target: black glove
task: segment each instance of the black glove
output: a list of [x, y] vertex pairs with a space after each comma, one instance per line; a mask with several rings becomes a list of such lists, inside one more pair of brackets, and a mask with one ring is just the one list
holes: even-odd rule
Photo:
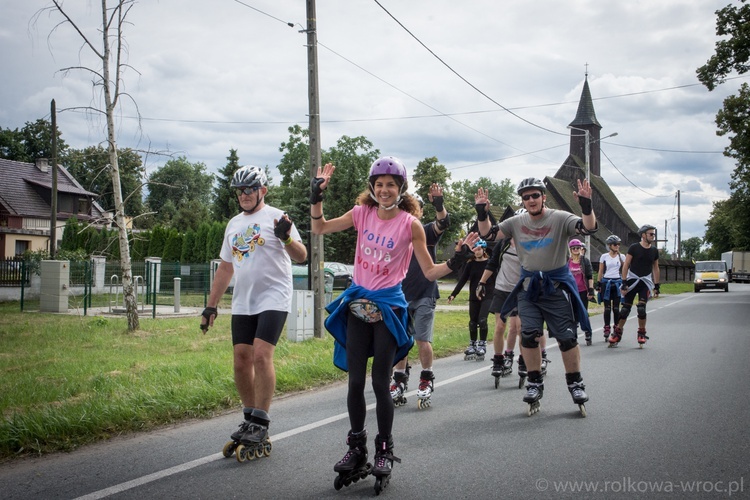
[[310, 204], [314, 205], [323, 201], [323, 190], [320, 186], [325, 180], [324, 178], [312, 177], [311, 182]]
[[473, 252], [471, 250], [468, 246], [464, 244], [458, 251], [456, 251], [453, 257], [449, 259], [446, 263], [451, 271], [457, 271], [473, 256]]
[[437, 220], [436, 224], [438, 228], [442, 231], [445, 231], [450, 225], [450, 214], [446, 214], [446, 217], [442, 219]]
[[594, 288], [590, 288], [592, 287], [588, 288], [588, 295], [594, 295]]
[[274, 227], [274, 235], [278, 238], [282, 240], [287, 240], [289, 237], [289, 232], [292, 226], [291, 221], [286, 217], [282, 217], [277, 223]]
[[214, 317], [218, 316], [217, 308], [213, 307], [206, 307], [201, 314], [203, 318], [207, 320], [205, 324], [201, 322], [200, 328], [204, 333], [208, 331], [210, 321], [212, 316]]
[[477, 287], [476, 291], [476, 295], [480, 300], [484, 298], [486, 294], [486, 283], [484, 283], [480, 282]]
[[660, 293], [660, 284], [658, 283], [657, 282], [654, 286], [654, 290], [656, 295], [658, 296]]
[[582, 212], [583, 215], [590, 215], [592, 212], [592, 203], [590, 198], [587, 198], [579, 196], [578, 199]]
[[477, 217], [478, 221], [482, 221], [486, 220], [488, 213], [486, 208], [486, 204], [482, 203], [483, 204], [475, 204], [475, 209], [477, 213]]
[[443, 211], [444, 207], [444, 197], [442, 196], [433, 196], [433, 198], [431, 202], [435, 209], [438, 213]]

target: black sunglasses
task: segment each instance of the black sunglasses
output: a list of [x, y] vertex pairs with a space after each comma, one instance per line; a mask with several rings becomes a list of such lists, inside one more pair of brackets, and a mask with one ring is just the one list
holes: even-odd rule
[[250, 195], [254, 192], [260, 189], [260, 186], [251, 186], [253, 187], [236, 188], [236, 192], [237, 196], [240, 196], [241, 194]]
[[527, 194], [526, 195], [522, 195], [522, 199], [523, 201], [527, 201], [530, 199], [537, 199], [541, 197], [542, 195], [541, 193], [537, 192], [533, 193]]

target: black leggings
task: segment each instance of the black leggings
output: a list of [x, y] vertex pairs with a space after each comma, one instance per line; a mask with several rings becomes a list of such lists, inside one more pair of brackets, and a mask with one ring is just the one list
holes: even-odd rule
[[371, 352], [373, 353], [372, 374], [372, 385], [376, 400], [376, 410], [378, 434], [386, 436], [391, 434], [393, 422], [394, 408], [389, 386], [391, 373], [397, 348], [396, 340], [383, 321], [372, 323], [365, 323], [349, 312], [348, 316], [346, 350], [349, 372], [347, 404], [352, 432], [359, 432], [365, 429], [366, 412], [365, 387], [367, 372], [367, 363]]
[[[603, 300], [604, 310], [603, 312], [604, 326], [610, 326], [610, 319], [613, 314], [614, 324], [615, 325], [619, 324], [620, 312], [619, 310], [621, 294], [620, 290], [615, 284], [610, 284], [609, 296], [609, 300]], [[604, 290], [602, 290], [602, 297], [604, 294]], [[605, 285], [610, 282], [605, 282]]]

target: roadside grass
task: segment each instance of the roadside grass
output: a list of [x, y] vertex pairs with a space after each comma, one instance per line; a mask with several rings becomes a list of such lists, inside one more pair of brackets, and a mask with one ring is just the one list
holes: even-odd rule
[[[198, 328], [199, 318], [141, 318], [141, 330], [128, 334], [126, 319], [22, 312], [17, 301], [0, 304], [0, 462], [21, 456], [72, 450], [82, 445], [128, 432], [143, 431], [190, 418], [206, 418], [241, 408], [233, 381], [230, 315], [220, 315], [212, 329], [204, 336]], [[332, 365], [333, 342], [330, 335], [297, 343], [287, 341], [285, 331], [276, 349], [275, 361], [277, 374], [276, 397], [316, 388], [346, 379], [346, 374]], [[437, 311], [433, 346], [436, 359], [462, 352], [468, 340], [467, 311]], [[663, 293], [692, 292], [692, 284], [663, 285]], [[468, 300], [468, 291], [462, 291], [452, 305], [465, 305]], [[494, 319], [491, 315], [489, 322], [490, 339], [494, 328]], [[416, 365], [416, 349], [410, 354]], [[444, 306], [448, 301], [443, 297], [438, 303]]]

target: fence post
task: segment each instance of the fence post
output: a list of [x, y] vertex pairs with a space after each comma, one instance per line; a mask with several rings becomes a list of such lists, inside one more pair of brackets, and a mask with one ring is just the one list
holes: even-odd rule
[[176, 276], [174, 279], [174, 312], [179, 314], [180, 310], [180, 298], [181, 278]]

